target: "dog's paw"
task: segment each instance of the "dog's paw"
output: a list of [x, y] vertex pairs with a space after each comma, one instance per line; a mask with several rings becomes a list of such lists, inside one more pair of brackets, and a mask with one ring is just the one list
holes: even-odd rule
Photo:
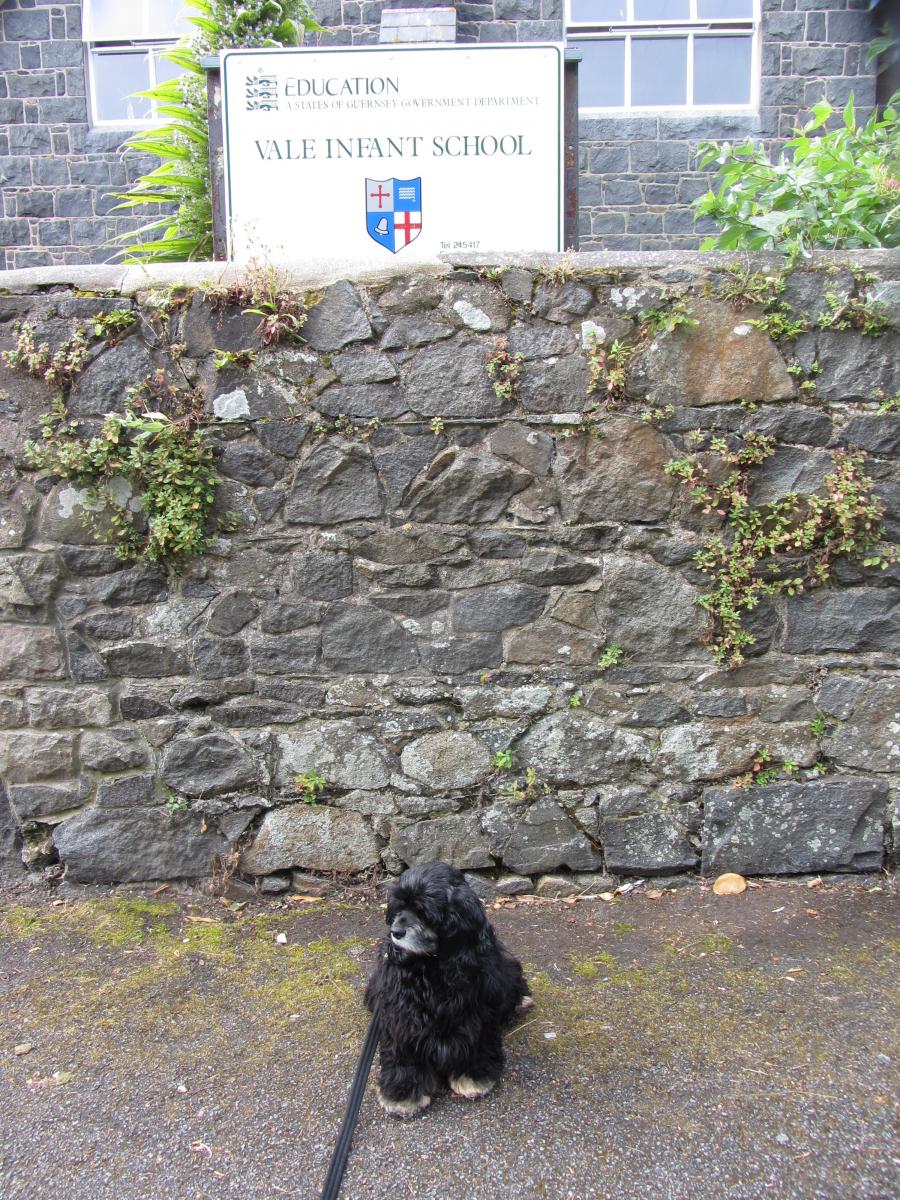
[[535, 1004], [535, 999], [529, 994], [525, 994], [516, 1007], [515, 1011], [517, 1015], [523, 1014], [531, 1009]]
[[452, 1092], [458, 1097], [465, 1099], [477, 1099], [486, 1095], [495, 1087], [495, 1080], [475, 1080], [468, 1076], [450, 1077], [449, 1082]]
[[389, 1115], [401, 1119], [409, 1119], [416, 1116], [430, 1105], [432, 1096], [424, 1095], [415, 1099], [399, 1100], [391, 1100], [385, 1097], [379, 1088], [377, 1092], [378, 1101], [383, 1110]]

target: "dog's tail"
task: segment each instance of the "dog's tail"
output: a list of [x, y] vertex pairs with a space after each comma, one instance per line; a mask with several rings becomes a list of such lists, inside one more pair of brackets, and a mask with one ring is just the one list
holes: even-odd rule
[[377, 1009], [373, 1014], [357, 1065], [344, 1116], [321, 1195], [321, 1200], [337, 1200], [349, 1155], [352, 1138], [379, 1037], [379, 1025]]

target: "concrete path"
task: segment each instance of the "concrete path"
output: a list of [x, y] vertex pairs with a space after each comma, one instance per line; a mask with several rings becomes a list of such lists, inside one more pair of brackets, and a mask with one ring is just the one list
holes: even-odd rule
[[[900, 1146], [898, 1142], [898, 895], [890, 880], [876, 878], [832, 885], [763, 884], [738, 897], [718, 898], [696, 885], [660, 895], [643, 889], [623, 899], [511, 903], [490, 912], [505, 941], [528, 965], [538, 1005], [508, 1037], [509, 1068], [497, 1093], [475, 1104], [439, 1097], [429, 1112], [410, 1124], [388, 1120], [367, 1095], [342, 1196], [347, 1200], [722, 1200], [865, 1200], [900, 1196]], [[159, 891], [0, 892], [0, 1194], [7, 1200], [313, 1200], [319, 1193], [365, 1026], [359, 995], [382, 923], [376, 900], [257, 902], [238, 907], [174, 887]]]

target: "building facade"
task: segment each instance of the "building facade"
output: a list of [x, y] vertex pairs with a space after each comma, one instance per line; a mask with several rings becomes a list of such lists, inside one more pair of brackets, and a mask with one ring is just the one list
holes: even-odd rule
[[[695, 248], [703, 233], [693, 220], [691, 202], [709, 187], [709, 177], [697, 169], [697, 143], [702, 140], [777, 139], [788, 135], [800, 115], [823, 97], [842, 107], [852, 92], [862, 113], [876, 101], [876, 65], [867, 63], [867, 47], [879, 29], [868, 0], [493, 0], [455, 5], [457, 42], [565, 40], [581, 56], [579, 95], [579, 221], [581, 250], [655, 250]], [[0, 223], [0, 266], [7, 268], [110, 260], [112, 238], [149, 220], [116, 212], [113, 192], [122, 191], [152, 165], [152, 159], [120, 149], [130, 130], [153, 125], [151, 104], [130, 97], [172, 70], [159, 52], [183, 31], [179, 0], [0, 0], [0, 178], [4, 207]], [[378, 43], [383, 9], [424, 8], [429, 0], [314, 0], [313, 9], [324, 30], [307, 41], [326, 46]]]

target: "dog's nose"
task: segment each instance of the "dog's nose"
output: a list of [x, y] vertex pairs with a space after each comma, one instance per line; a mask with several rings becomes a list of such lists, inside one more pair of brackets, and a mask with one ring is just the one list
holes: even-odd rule
[[399, 928], [392, 928], [391, 932], [393, 937], [397, 940], [404, 938], [407, 931], [406, 928]]

